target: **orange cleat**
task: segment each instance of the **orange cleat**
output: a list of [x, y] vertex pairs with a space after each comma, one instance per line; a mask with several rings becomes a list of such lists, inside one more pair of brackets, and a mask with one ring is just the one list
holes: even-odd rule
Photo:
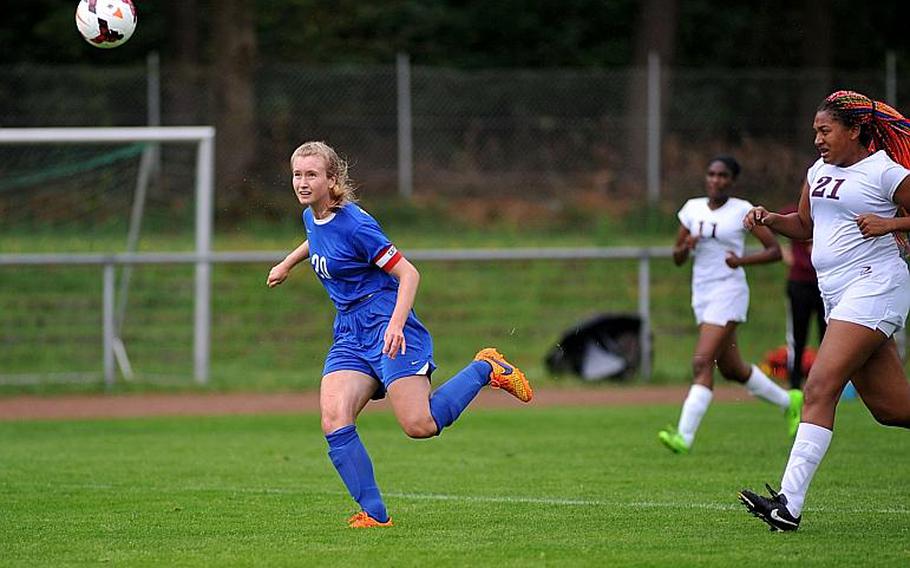
[[487, 362], [493, 367], [490, 376], [490, 386], [495, 389], [502, 389], [524, 402], [530, 402], [533, 397], [533, 391], [523, 372], [505, 360], [502, 354], [492, 347], [483, 349], [476, 354], [474, 360]]
[[391, 517], [385, 522], [380, 522], [371, 517], [370, 515], [363, 511], [357, 513], [347, 520], [349, 528], [365, 528], [388, 527], [394, 526]]

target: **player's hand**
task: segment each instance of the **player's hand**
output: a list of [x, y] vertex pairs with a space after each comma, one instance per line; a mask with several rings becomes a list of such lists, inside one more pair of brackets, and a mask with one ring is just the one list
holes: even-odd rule
[[727, 251], [725, 261], [727, 265], [731, 268], [736, 268], [742, 265], [741, 258], [736, 254], [732, 251]]
[[406, 343], [403, 331], [403, 326], [390, 321], [385, 331], [384, 335], [383, 354], [388, 355], [390, 359], [395, 359], [399, 353], [406, 354]]
[[892, 232], [891, 223], [890, 219], [880, 217], [874, 214], [864, 214], [857, 216], [855, 220], [864, 238], [881, 236]]
[[765, 226], [772, 227], [780, 215], [770, 212], [762, 206], [756, 206], [747, 213], [743, 220], [743, 226], [746, 230], [751, 231], [757, 226], [763, 225]]
[[700, 237], [696, 235], [690, 233], [684, 240], [682, 244], [685, 249], [692, 251], [694, 251], [699, 241]]
[[285, 281], [290, 271], [282, 264], [278, 264], [270, 269], [267, 279], [267, 286], [270, 288], [277, 286]]

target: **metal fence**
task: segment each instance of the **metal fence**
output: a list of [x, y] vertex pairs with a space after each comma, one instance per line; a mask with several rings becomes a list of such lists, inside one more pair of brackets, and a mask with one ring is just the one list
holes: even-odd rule
[[[115, 306], [117, 301], [116, 269], [124, 266], [157, 265], [190, 265], [194, 266], [231, 263], [275, 264], [284, 258], [285, 252], [238, 251], [206, 254], [186, 253], [52, 254], [36, 254], [0, 255], [0, 270], [11, 270], [17, 267], [93, 267], [101, 269], [100, 328], [97, 332], [101, 339], [101, 367], [104, 383], [110, 387], [116, 380], [115, 362], [119, 365], [120, 371], [128, 380], [132, 378], [132, 370], [122, 337]], [[651, 378], [650, 275], [650, 264], [652, 257], [666, 258], [671, 255], [668, 247], [617, 247], [613, 248], [545, 249], [416, 250], [408, 254], [410, 260], [432, 262], [464, 262], [569, 260], [574, 261], [601, 260], [636, 260], [638, 264], [637, 288], [637, 314], [642, 322], [639, 340], [640, 375], [645, 381]], [[210, 289], [200, 290], [198, 284], [192, 296], [195, 305], [205, 304], [206, 310], [195, 309], [192, 319], [186, 318], [182, 328], [193, 330], [194, 343], [193, 350], [195, 381], [203, 385], [209, 381], [211, 322], [208, 308]], [[64, 332], [62, 341], [79, 342], [78, 335], [68, 335]], [[34, 381], [41, 382], [48, 373], [34, 372]], [[16, 333], [11, 330], [6, 335], [18, 342], [23, 341], [24, 337], [15, 338]], [[0, 384], [5, 374], [0, 370]], [[33, 348], [39, 349], [39, 341]]]
[[[737, 155], [745, 167], [739, 188], [745, 196], [777, 205], [792, 199], [813, 156], [811, 141], [811, 115], [821, 98], [835, 88], [854, 88], [880, 99], [897, 98], [910, 88], [910, 79], [886, 74], [885, 67], [856, 72], [804, 69], [697, 69], [656, 66], [657, 74], [643, 68], [597, 69], [502, 69], [469, 71], [398, 64], [382, 66], [309, 67], [294, 65], [265, 65], [255, 76], [255, 133], [252, 138], [217, 148], [221, 160], [230, 159], [231, 145], [255, 145], [256, 159], [238, 191], [267, 200], [286, 191], [286, 156], [304, 139], [326, 139], [352, 159], [354, 177], [369, 194], [410, 193], [400, 184], [413, 184], [413, 194], [424, 198], [487, 195], [566, 202], [593, 195], [605, 199], [645, 199], [649, 164], [657, 168], [657, 191], [668, 208], [700, 190], [704, 164], [713, 153], [728, 152]], [[210, 69], [176, 69], [152, 64], [147, 67], [0, 67], [0, 127], [144, 125], [159, 120], [166, 125], [218, 124]], [[410, 144], [400, 145], [403, 124], [411, 136]], [[401, 163], [413, 170], [402, 177]], [[402, 150], [413, 154], [400, 161]]]
[[[423, 200], [508, 199], [530, 202], [544, 209], [636, 202], [671, 211], [701, 189], [705, 162], [716, 152], [734, 153], [744, 165], [738, 193], [772, 206], [795, 200], [806, 167], [812, 160], [810, 119], [818, 100], [835, 88], [853, 88], [892, 102], [910, 87], [909, 80], [879, 70], [845, 73], [829, 70], [664, 68], [657, 62], [648, 69], [457, 70], [405, 65], [401, 59], [398, 65], [319, 68], [272, 64], [258, 69], [255, 84], [255, 131], [252, 138], [215, 146], [219, 160], [229, 159], [232, 147], [251, 144], [258, 151], [240, 189], [245, 215], [255, 216], [273, 206], [284, 215], [287, 198], [287, 155], [303, 139], [325, 139], [351, 158], [354, 178], [369, 196], [404, 194]], [[199, 380], [208, 374], [193, 327], [193, 264], [202, 257], [189, 253], [170, 264], [144, 264], [154, 259], [126, 255], [83, 258], [83, 271], [105, 267], [105, 279], [69, 274], [78, 267], [53, 265], [58, 258], [42, 257], [36, 266], [22, 267], [22, 258], [7, 258], [0, 295], [5, 355], [17, 352], [9, 367], [29, 372], [38, 353], [52, 365], [71, 360], [90, 366], [102, 361], [105, 379], [112, 380], [110, 310], [113, 266], [124, 263], [137, 269], [124, 335], [145, 367]], [[423, 306], [437, 320], [469, 319], [461, 305], [475, 305], [470, 326], [451, 331], [454, 348], [439, 355], [447, 361], [464, 360], [462, 335], [508, 336], [510, 316], [503, 306], [526, 302], [525, 356], [536, 359], [562, 327], [599, 308], [638, 312], [649, 325], [663, 354], [661, 374], [689, 373], [679, 337], [690, 333], [688, 305], [682, 274], [664, 269], [665, 250], [596, 251], [490, 253], [506, 263], [519, 263], [521, 277], [506, 284], [479, 270], [474, 289], [456, 293], [446, 288], [447, 272], [467, 269], [471, 263], [432, 255]], [[148, 67], [0, 67], [0, 127], [105, 126], [217, 124], [209, 69], [174, 69], [153, 64]], [[301, 363], [295, 343], [325, 340], [326, 314], [290, 315], [273, 295], [250, 295], [253, 284], [238, 285], [249, 276], [231, 268], [245, 262], [275, 260], [277, 252], [254, 257], [213, 257], [212, 363], [221, 377], [244, 374], [258, 365], [286, 387]], [[36, 183], [57, 194], [44, 196], [8, 184], [12, 170], [19, 182], [37, 179], [28, 170], [84, 158], [61, 154], [22, 154], [0, 162], [0, 252], [63, 252], [47, 245], [36, 251], [19, 242], [6, 246], [22, 219], [31, 219], [26, 238], [57, 209], [70, 213], [86, 196], [56, 183]], [[187, 190], [193, 169], [190, 156], [162, 147], [162, 183], [149, 195], [162, 225], [171, 229], [175, 218], [193, 218]], [[763, 308], [746, 330], [753, 330], [756, 350], [778, 343], [782, 318], [782, 276], [779, 268], [756, 271]], [[134, 173], [119, 161], [97, 175], [94, 216], [115, 205], [122, 219], [130, 207], [118, 186]], [[23, 308], [15, 285], [37, 292]], [[308, 375], [316, 375], [320, 362], [311, 353], [305, 364]], [[217, 176], [218, 196], [234, 191]], [[544, 262], [561, 262], [560, 270], [538, 270]], [[56, 355], [51, 352], [68, 340], [72, 351]], [[650, 290], [665, 304], [650, 306]], [[85, 239], [81, 225], [66, 232]], [[77, 251], [100, 250], [80, 242]], [[38, 337], [38, 348], [26, 344], [29, 337]], [[271, 330], [288, 326], [293, 335]], [[70, 193], [70, 207], [58, 197]], [[527, 281], [538, 287], [526, 295]], [[257, 334], [236, 332], [255, 327]], [[62, 233], [53, 226], [50, 239]]]

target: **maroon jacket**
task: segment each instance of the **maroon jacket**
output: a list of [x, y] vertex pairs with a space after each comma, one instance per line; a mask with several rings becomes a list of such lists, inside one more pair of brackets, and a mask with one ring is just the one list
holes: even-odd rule
[[[793, 264], [789, 267], [788, 280], [800, 282], [814, 283], [818, 282], [815, 270], [811, 262], [811, 241], [807, 241], [791, 240], [791, 247], [793, 259]], [[797, 211], [796, 205], [787, 205], [778, 213], [783, 214], [793, 213]]]

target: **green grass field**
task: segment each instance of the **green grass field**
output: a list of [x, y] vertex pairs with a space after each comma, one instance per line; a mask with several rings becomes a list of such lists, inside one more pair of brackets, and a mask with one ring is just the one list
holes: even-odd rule
[[0, 504], [0, 566], [116, 565], [121, 566], [303, 565], [308, 566], [526, 566], [530, 565], [739, 566], [759, 565], [838, 566], [906, 566], [910, 560], [910, 499], [906, 491], [906, 472], [910, 466], [910, 439], [905, 432], [878, 427], [859, 403], [841, 404], [835, 439], [810, 491], [802, 527], [798, 533], [773, 534], [739, 507], [734, 494], [743, 486], [776, 485], [789, 450], [782, 418], [772, 408], [756, 403], [716, 404], [709, 412], [692, 455], [674, 456], [656, 444], [656, 430], [677, 417], [677, 406], [606, 408], [555, 408], [470, 411], [438, 439], [417, 442], [403, 437], [389, 413], [366, 412], [359, 429], [376, 464], [377, 477], [397, 526], [361, 532], [345, 528], [344, 519], [355, 510], [327, 458], [316, 415], [0, 423]]

